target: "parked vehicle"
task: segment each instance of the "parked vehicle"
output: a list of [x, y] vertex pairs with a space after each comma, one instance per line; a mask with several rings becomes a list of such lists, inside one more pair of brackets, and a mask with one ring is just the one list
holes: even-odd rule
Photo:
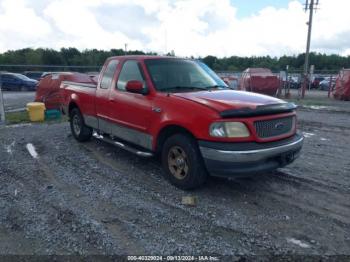
[[237, 90], [238, 88], [238, 78], [233, 76], [222, 76], [221, 78], [230, 89]]
[[282, 77], [279, 78], [283, 87], [292, 89], [296, 89], [300, 88], [301, 84], [300, 78], [298, 76], [292, 75], [288, 75], [288, 77], [286, 80], [286, 76]]
[[[328, 77], [326, 78], [320, 82], [319, 86], [319, 90], [321, 90], [328, 91], [330, 86], [330, 81], [331, 81], [330, 77]], [[332, 82], [331, 88], [333, 88], [335, 85], [335, 77], [334, 79], [333, 77]]]
[[326, 78], [322, 76], [318, 76], [316, 77], [315, 77], [311, 83], [311, 88], [316, 89], [318, 89], [321, 81], [322, 81]]
[[290, 84], [290, 88], [293, 89], [297, 89], [301, 88], [302, 82], [302, 80], [300, 76], [292, 76], [289, 78]]
[[183, 189], [195, 188], [204, 183], [208, 175], [235, 177], [264, 173], [286, 165], [294, 161], [298, 156], [303, 144], [303, 137], [296, 132], [296, 105], [272, 97], [241, 91], [230, 90], [220, 78], [202, 62], [187, 59], [153, 56], [122, 56], [109, 58], [103, 67], [97, 85], [68, 82], [62, 82], [61, 89], [64, 100], [64, 112], [69, 116], [72, 135], [79, 141], [87, 141], [93, 136], [144, 157], [159, 155], [162, 162], [165, 177], [174, 185]]
[[350, 69], [344, 69], [340, 71], [338, 77], [336, 78], [334, 91], [333, 94], [334, 98], [341, 100], [350, 101]]
[[99, 76], [99, 72], [92, 71], [90, 72], [86, 72], [85, 74], [89, 75], [91, 77]]
[[96, 85], [98, 82], [99, 72], [88, 72], [85, 74], [89, 75], [89, 76]]
[[26, 76], [29, 78], [39, 81], [41, 78], [43, 74], [43, 72], [39, 71], [25, 71], [24, 74]]
[[2, 89], [2, 90], [13, 91], [35, 91], [38, 81], [29, 78], [21, 74], [15, 73], [1, 73]]
[[62, 106], [62, 101], [63, 103], [62, 97], [60, 93], [60, 85], [62, 81], [73, 81], [79, 83], [86, 83], [90, 84], [94, 83], [88, 75], [79, 73], [67, 72], [52, 72], [50, 73], [46, 73], [44, 77], [38, 82], [36, 93], [35, 102], [41, 102], [45, 103], [46, 109], [60, 109]]
[[279, 78], [272, 73], [270, 69], [262, 68], [248, 68], [243, 72], [239, 82], [239, 90], [249, 91], [252, 92], [264, 94], [272, 96], [275, 96], [279, 87], [280, 83]]

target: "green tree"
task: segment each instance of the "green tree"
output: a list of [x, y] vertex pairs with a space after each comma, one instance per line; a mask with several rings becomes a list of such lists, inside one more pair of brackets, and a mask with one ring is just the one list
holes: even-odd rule
[[[0, 64], [19, 65], [19, 64], [28, 65], [60, 65], [65, 66], [69, 65], [88, 66], [102, 66], [107, 57], [124, 55], [126, 52], [122, 49], [100, 50], [96, 49], [88, 49], [80, 51], [76, 48], [72, 47], [62, 48], [58, 51], [57, 50], [40, 48], [36, 49], [27, 48], [16, 50], [10, 50], [0, 54]], [[285, 69], [288, 64], [291, 71], [299, 71], [303, 70], [305, 55], [303, 52], [302, 54], [291, 56], [284, 55], [280, 57], [260, 56], [245, 57], [233, 56], [220, 58], [210, 55], [200, 59], [210, 67], [215, 70], [219, 70], [242, 71], [249, 67], [265, 67], [277, 72]], [[340, 56], [335, 54], [329, 55], [318, 53], [310, 53], [310, 65], [315, 65], [316, 70], [333, 71], [350, 67], [350, 56]], [[128, 50], [127, 55], [157, 55], [153, 52], [146, 53], [139, 50]], [[167, 54], [172, 56], [172, 53]]]

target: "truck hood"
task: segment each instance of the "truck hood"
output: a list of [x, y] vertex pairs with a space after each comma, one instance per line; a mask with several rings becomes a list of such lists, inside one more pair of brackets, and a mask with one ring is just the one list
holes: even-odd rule
[[175, 93], [174, 95], [185, 99], [193, 101], [211, 108], [216, 111], [220, 112], [228, 110], [232, 110], [246, 108], [254, 109], [258, 106], [273, 105], [280, 104], [284, 104], [285, 102], [279, 99], [268, 96], [258, 94], [249, 92], [242, 91], [226, 90], [217, 90], [215, 91], [205, 91], [182, 93]]

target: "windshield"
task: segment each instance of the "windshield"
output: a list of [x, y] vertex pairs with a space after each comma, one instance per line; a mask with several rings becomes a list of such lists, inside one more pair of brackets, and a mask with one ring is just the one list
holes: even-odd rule
[[15, 76], [23, 80], [33, 80], [24, 75], [20, 74], [14, 74]]
[[192, 60], [178, 59], [152, 59], [144, 61], [150, 74], [154, 85], [157, 90], [162, 92], [166, 92], [177, 91], [175, 92], [198, 90], [210, 90], [211, 88], [226, 89], [228, 88], [224, 82], [208, 67], [204, 63]]

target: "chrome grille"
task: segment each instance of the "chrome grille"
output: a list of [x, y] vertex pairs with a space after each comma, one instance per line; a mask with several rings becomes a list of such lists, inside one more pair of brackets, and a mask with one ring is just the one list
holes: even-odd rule
[[262, 120], [254, 122], [254, 124], [258, 137], [263, 138], [267, 138], [274, 137], [290, 133], [292, 131], [294, 124], [294, 116], [290, 116], [290, 117], [281, 118], [268, 120]]

